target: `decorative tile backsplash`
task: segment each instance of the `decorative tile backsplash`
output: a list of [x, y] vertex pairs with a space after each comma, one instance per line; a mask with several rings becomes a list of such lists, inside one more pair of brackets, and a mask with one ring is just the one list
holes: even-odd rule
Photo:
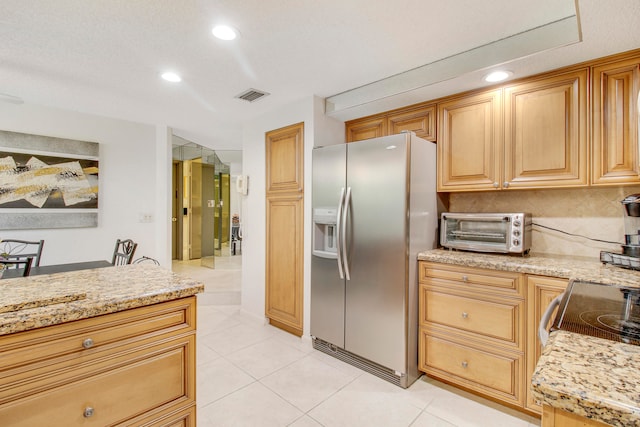
[[620, 245], [624, 242], [624, 211], [620, 202], [629, 194], [640, 193], [640, 186], [621, 187], [572, 189], [524, 190], [485, 192], [451, 193], [449, 211], [457, 212], [531, 212], [534, 223], [594, 239], [619, 243], [606, 243], [593, 241], [583, 237], [568, 235], [534, 225], [532, 235], [532, 254], [553, 254], [579, 256], [599, 258], [600, 250], [621, 251]]

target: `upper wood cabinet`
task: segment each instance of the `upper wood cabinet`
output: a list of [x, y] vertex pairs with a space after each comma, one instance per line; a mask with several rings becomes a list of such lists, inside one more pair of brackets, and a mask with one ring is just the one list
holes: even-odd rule
[[406, 131], [410, 131], [415, 132], [417, 136], [434, 142], [436, 138], [436, 105], [433, 103], [426, 105], [411, 106], [406, 108], [391, 111], [381, 115], [370, 116], [346, 122], [346, 142], [353, 142], [378, 137], [396, 134]]
[[304, 171], [303, 166], [304, 147], [303, 143], [304, 137], [304, 127], [302, 123], [294, 125], [268, 132], [266, 136], [266, 193], [279, 192], [298, 192], [303, 191], [304, 185]]
[[580, 70], [508, 86], [504, 90], [505, 125], [504, 144], [505, 163], [503, 188], [518, 188], [571, 187], [588, 185], [587, 114], [587, 95], [588, 69]]
[[436, 141], [436, 104], [431, 104], [413, 109], [391, 111], [387, 117], [387, 127], [389, 135], [398, 134], [404, 131], [410, 131], [415, 132], [416, 136], [431, 141]]
[[636, 57], [631, 59], [596, 66], [592, 68], [592, 158], [592, 185], [600, 185], [636, 184], [640, 182], [638, 159], [638, 99], [640, 88], [640, 58]]
[[346, 142], [354, 142], [372, 138], [384, 136], [388, 135], [387, 130], [386, 120], [384, 116], [376, 116], [372, 117], [366, 117], [362, 119], [355, 120], [346, 124]]
[[437, 183], [437, 191], [458, 191], [482, 190], [498, 188], [502, 169], [502, 91], [498, 89], [458, 98], [438, 104], [438, 127], [437, 162], [438, 166]]

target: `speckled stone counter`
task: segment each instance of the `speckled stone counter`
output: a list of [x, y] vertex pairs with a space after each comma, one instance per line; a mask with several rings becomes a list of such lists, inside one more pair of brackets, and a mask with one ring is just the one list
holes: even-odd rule
[[565, 410], [574, 414], [616, 426], [640, 426], [640, 358], [640, 346], [626, 344], [564, 331], [557, 331], [552, 333], [538, 363], [532, 379], [532, 389], [536, 398], [552, 407]]
[[103, 268], [20, 278], [0, 280], [0, 335], [8, 334], [96, 316], [191, 296], [203, 291], [204, 287], [201, 283], [175, 274], [168, 270], [154, 265], [137, 264], [124, 266]]
[[419, 260], [504, 271], [539, 275], [596, 282], [601, 283], [640, 287], [640, 271], [630, 270], [615, 266], [602, 264], [598, 259], [555, 256], [532, 255], [527, 257], [508, 255], [476, 253], [459, 251], [451, 251], [444, 249], [436, 249], [422, 252], [417, 255]]

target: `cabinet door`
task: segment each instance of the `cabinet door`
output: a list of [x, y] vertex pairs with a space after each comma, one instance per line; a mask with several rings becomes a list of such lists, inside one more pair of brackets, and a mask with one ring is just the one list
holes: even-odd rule
[[588, 71], [582, 70], [518, 84], [505, 88], [505, 134], [504, 138], [505, 154], [505, 170], [503, 188], [514, 188], [573, 187], [588, 185], [587, 132], [587, 79]]
[[299, 192], [303, 191], [304, 127], [304, 123], [300, 123], [266, 133], [266, 190], [267, 194], [274, 192]]
[[437, 177], [437, 190], [442, 192], [482, 190], [498, 188], [501, 174], [502, 122], [501, 90], [494, 90], [438, 104], [438, 131], [439, 135], [437, 147], [438, 172]]
[[[529, 387], [536, 365], [541, 353], [542, 348], [537, 334], [538, 326], [545, 311], [551, 301], [565, 290], [568, 284], [568, 280], [564, 279], [538, 276], [527, 276], [528, 295], [527, 304], [528, 319], [527, 320], [527, 366], [526, 370], [527, 374], [526, 379], [527, 388], [526, 395], [526, 407], [531, 410], [540, 413], [541, 407], [534, 398]], [[556, 315], [554, 314], [551, 319]]]
[[354, 142], [377, 137], [386, 136], [388, 135], [387, 130], [387, 122], [385, 116], [377, 116], [373, 117], [367, 117], [352, 121], [346, 123], [346, 142]]
[[602, 65], [593, 68], [592, 107], [592, 121], [593, 125], [592, 138], [593, 143], [592, 178], [592, 184], [598, 185], [636, 184], [640, 182], [638, 159], [638, 96], [640, 88], [640, 74], [639, 59], [635, 59]]
[[274, 325], [300, 336], [302, 335], [303, 315], [303, 194], [294, 194], [289, 196], [271, 197], [267, 199], [266, 226], [266, 290], [265, 307], [266, 315]]
[[415, 132], [418, 137], [431, 141], [436, 141], [436, 106], [433, 104], [414, 109], [391, 112], [388, 116], [388, 130], [389, 134], [398, 134], [404, 131], [410, 131]]

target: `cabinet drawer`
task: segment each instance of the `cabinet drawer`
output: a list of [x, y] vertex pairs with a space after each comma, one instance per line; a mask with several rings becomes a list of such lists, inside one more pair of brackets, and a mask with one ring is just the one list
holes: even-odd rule
[[519, 332], [519, 324], [521, 309], [523, 302], [519, 300], [490, 301], [456, 295], [440, 292], [421, 286], [421, 300], [425, 309], [422, 312], [422, 323], [430, 322], [455, 328], [512, 343], [518, 346], [520, 341]]
[[491, 394], [502, 399], [519, 401], [521, 356], [513, 355], [500, 355], [476, 349], [447, 340], [420, 333], [421, 363], [420, 369], [428, 373], [467, 387]]
[[504, 272], [474, 268], [462, 267], [454, 265], [438, 264], [426, 262], [420, 262], [420, 282], [425, 283], [431, 279], [435, 279], [453, 282], [457, 282], [456, 285], [467, 287], [489, 287], [491, 291], [511, 295], [516, 294], [524, 297], [524, 289], [521, 283], [521, 275], [517, 273]]
[[[4, 404], [0, 406], [0, 417], [4, 425], [19, 427], [52, 425], [69, 426], [75, 425], [102, 426], [117, 424], [155, 410], [160, 411], [165, 407], [181, 403], [188, 405], [195, 402], [195, 362], [195, 337], [192, 335], [140, 350], [136, 352], [114, 356], [111, 362], [112, 368], [96, 372], [83, 379]], [[89, 417], [85, 415], [89, 408], [93, 411]]]
[[86, 319], [0, 337], [0, 383], [7, 370], [43, 360], [67, 355], [71, 357], [78, 352], [95, 352], [104, 347], [122, 345], [128, 341], [141, 339], [143, 337], [157, 336], [170, 331], [177, 333], [195, 331], [195, 297], [182, 299]]

